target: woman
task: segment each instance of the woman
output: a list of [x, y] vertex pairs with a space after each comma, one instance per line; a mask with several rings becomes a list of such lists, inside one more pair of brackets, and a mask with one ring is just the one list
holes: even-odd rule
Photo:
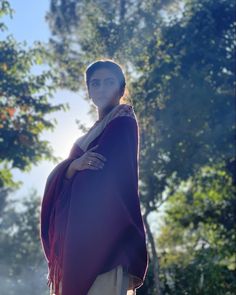
[[86, 134], [77, 139], [70, 152], [69, 157], [57, 165], [48, 177], [41, 206], [41, 226], [40, 237], [45, 256], [48, 263], [48, 284], [52, 294], [61, 295], [113, 295], [136, 294], [135, 290], [143, 285], [148, 266], [148, 259], [145, 230], [141, 214], [138, 190], [138, 155], [139, 137], [137, 120], [133, 108], [130, 104], [120, 102], [124, 94], [126, 84], [124, 75], [120, 66], [112, 60], [100, 60], [93, 63], [86, 69], [85, 78], [89, 96], [97, 107], [98, 113], [98, 119]]

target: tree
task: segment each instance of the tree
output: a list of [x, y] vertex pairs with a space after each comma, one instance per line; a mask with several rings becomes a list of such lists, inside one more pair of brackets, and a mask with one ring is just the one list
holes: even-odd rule
[[165, 290], [164, 294], [189, 294], [193, 295], [201, 294], [205, 295], [212, 294], [233, 294], [236, 286], [236, 280], [234, 274], [236, 268], [235, 259], [235, 218], [234, 213], [236, 208], [235, 189], [231, 175], [227, 173], [225, 167], [218, 165], [214, 166], [205, 166], [194, 176], [189, 178], [185, 183], [183, 183], [177, 192], [171, 196], [165, 205], [166, 209], [165, 213], [164, 222], [158, 238], [159, 251], [161, 258], [161, 269]]
[[[32, 166], [44, 158], [55, 162], [58, 159], [53, 156], [53, 152], [48, 142], [40, 139], [41, 133], [47, 129], [54, 129], [56, 121], [45, 119], [46, 115], [62, 109], [66, 111], [66, 105], [53, 105], [48, 101], [56, 87], [57, 79], [56, 73], [49, 70], [43, 71], [37, 75], [31, 72], [33, 66], [43, 66], [49, 57], [43, 45], [36, 42], [33, 48], [27, 49], [20, 43], [16, 42], [12, 36], [8, 36], [5, 40], [0, 40], [0, 157], [0, 229], [1, 233], [0, 240], [0, 274], [1, 294], [13, 295], [18, 294], [31, 294], [33, 289], [34, 294], [43, 294], [46, 288], [42, 287], [45, 280], [44, 275], [46, 267], [40, 245], [39, 228], [39, 213], [40, 199], [34, 191], [24, 202], [10, 200], [9, 195], [20, 186], [20, 182], [14, 181], [11, 169], [17, 168], [23, 171], [29, 171]], [[13, 12], [8, 1], [0, 1], [0, 17], [8, 14], [12, 16]], [[17, 211], [16, 203], [25, 207], [23, 211]], [[0, 27], [2, 31], [7, 29], [2, 21]]]
[[60, 65], [61, 73], [61, 86], [74, 90], [83, 87], [83, 72], [88, 63], [102, 56], [114, 58], [124, 65], [129, 77], [132, 100], [139, 120], [140, 134], [140, 195], [152, 261], [154, 280], [153, 292], [161, 293], [156, 245], [147, 219], [150, 213], [157, 211], [176, 190], [180, 183], [196, 173], [206, 164], [227, 162], [230, 167], [235, 160], [234, 147], [234, 116], [235, 104], [233, 92], [234, 82], [233, 76], [235, 61], [233, 53], [235, 48], [234, 33], [234, 1], [216, 1], [211, 0], [191, 1], [183, 1], [184, 5], [183, 11], [169, 22], [164, 21], [163, 12], [168, 13], [178, 1], [115, 1], [110, 5], [105, 1], [76, 1], [70, 0], [60, 1], [52, 0], [48, 19], [53, 35], [51, 39], [51, 47], [56, 64]]
[[[47, 15], [47, 19], [53, 36], [50, 39], [50, 50], [54, 59], [54, 64], [60, 69], [61, 81], [60, 86], [74, 91], [85, 87], [83, 79], [83, 74], [86, 66], [96, 58], [104, 57], [113, 58], [118, 61], [125, 69], [127, 74], [128, 82], [132, 80], [132, 59], [131, 55], [135, 54], [132, 44], [132, 37], [139, 34], [143, 26], [147, 29], [145, 22], [146, 20], [153, 30], [157, 29], [161, 21], [160, 10], [163, 6], [171, 1], [133, 1], [100, 1], [95, 0], [91, 1], [81, 1], [67, 0], [63, 1], [51, 0], [50, 10]], [[144, 286], [143, 292], [147, 294], [148, 287]], [[158, 276], [155, 276], [158, 286]], [[136, 53], [143, 54], [142, 50]], [[153, 32], [152, 30], [149, 36], [151, 37]]]
[[[0, 58], [0, 161], [1, 165], [0, 174], [0, 187], [8, 186], [18, 188], [20, 183], [15, 183], [12, 176], [11, 169], [16, 168], [25, 171], [29, 171], [32, 167], [32, 165], [37, 163], [44, 158], [55, 162], [57, 160], [53, 155], [52, 150], [48, 142], [40, 139], [40, 134], [45, 130], [49, 129], [54, 130], [56, 121], [45, 119], [45, 116], [51, 113], [62, 109], [67, 110], [63, 104], [53, 105], [48, 101], [55, 89], [57, 77], [50, 69], [37, 75], [31, 73], [32, 66], [41, 65], [46, 61], [47, 55], [45, 49], [42, 44], [36, 43], [34, 48], [27, 50], [20, 43], [16, 42], [12, 36], [8, 36], [5, 40], [0, 41], [0, 49], [1, 53]], [[12, 9], [7, 1], [1, 1], [0, 6], [0, 15], [12, 14]], [[0, 23], [0, 28], [5, 31], [4, 23]]]
[[[158, 210], [178, 188], [180, 183], [196, 173], [206, 164], [225, 163], [230, 166], [235, 164], [235, 126], [234, 119], [235, 115], [234, 82], [234, 76], [235, 60], [234, 55], [235, 43], [234, 39], [235, 5], [232, 1], [187, 1], [182, 14], [160, 28], [160, 34], [155, 34], [153, 38], [142, 40], [140, 47], [146, 42], [144, 55], [134, 55], [132, 61], [140, 77], [132, 85], [135, 106], [138, 111], [141, 134], [140, 159], [141, 197], [143, 206], [145, 210], [145, 223], [148, 228], [147, 218], [150, 213]], [[154, 239], [149, 238], [156, 267], [156, 273], [159, 272], [157, 259], [158, 245], [154, 244]], [[136, 40], [141, 36], [137, 35]]]
[[61, 79], [61, 86], [76, 91], [84, 87], [83, 74], [87, 65], [98, 58], [104, 57], [113, 58], [119, 61], [128, 73], [133, 64], [129, 62], [131, 55], [136, 54], [132, 45], [130, 46], [134, 35], [139, 35], [141, 27], [145, 27], [144, 20], [148, 16], [153, 29], [157, 29], [161, 22], [160, 11], [161, 7], [173, 1], [167, 0], [155, 1], [151, 0], [144, 2], [140, 0], [134, 1], [129, 0], [115, 1], [100, 0], [84, 1], [66, 0], [62, 1], [54, 0], [50, 0], [50, 8], [46, 16], [52, 35], [50, 39], [50, 48], [54, 59], [54, 63], [60, 71]]
[[[35, 190], [33, 190], [28, 197], [18, 201], [7, 199], [6, 205], [1, 212], [0, 225], [1, 236], [0, 237], [0, 271], [1, 293], [3, 295], [30, 294], [33, 292], [36, 295], [46, 294], [47, 288], [46, 283], [45, 268], [47, 268], [40, 245], [39, 231], [40, 199]], [[1, 199], [6, 192], [4, 188], [0, 188], [0, 195]], [[20, 204], [21, 210], [18, 209]]]

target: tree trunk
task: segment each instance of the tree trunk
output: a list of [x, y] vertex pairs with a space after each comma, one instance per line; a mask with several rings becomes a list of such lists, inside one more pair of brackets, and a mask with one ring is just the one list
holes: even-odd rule
[[153, 270], [155, 286], [157, 291], [156, 295], [162, 295], [160, 281], [159, 276], [160, 270], [158, 258], [157, 253], [155, 248], [155, 244], [154, 239], [147, 220], [147, 217], [150, 212], [146, 212], [148, 213], [144, 214], [144, 222], [146, 229], [148, 237], [149, 243], [150, 241], [152, 255], [153, 265]]

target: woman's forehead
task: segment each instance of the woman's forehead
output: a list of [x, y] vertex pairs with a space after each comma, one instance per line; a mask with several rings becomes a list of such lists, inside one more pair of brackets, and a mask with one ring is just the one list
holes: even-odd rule
[[90, 81], [91, 81], [95, 79], [100, 79], [98, 80], [103, 79], [103, 80], [110, 79], [117, 79], [115, 75], [113, 74], [111, 70], [107, 69], [99, 69], [95, 71], [91, 77]]

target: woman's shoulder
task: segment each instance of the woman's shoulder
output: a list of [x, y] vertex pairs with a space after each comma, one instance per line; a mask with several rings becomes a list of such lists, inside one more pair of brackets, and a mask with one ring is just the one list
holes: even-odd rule
[[120, 104], [118, 108], [117, 109], [117, 110], [111, 118], [111, 120], [113, 120], [118, 117], [122, 117], [124, 116], [132, 118], [136, 121], [137, 120], [136, 115], [134, 111], [134, 109], [132, 105], [128, 104]]

